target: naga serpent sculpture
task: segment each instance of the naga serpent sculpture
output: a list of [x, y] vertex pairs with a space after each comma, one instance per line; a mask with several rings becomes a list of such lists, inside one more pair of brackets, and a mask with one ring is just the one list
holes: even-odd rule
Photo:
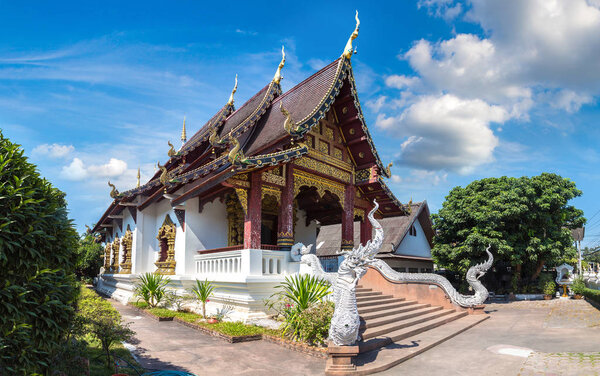
[[486, 250], [488, 260], [469, 269], [466, 276], [467, 281], [474, 291], [475, 295], [462, 295], [442, 276], [431, 273], [402, 273], [394, 271], [384, 260], [374, 258], [383, 243], [383, 229], [373, 216], [378, 207], [378, 203], [374, 200], [375, 207], [368, 213], [368, 218], [375, 230], [375, 236], [363, 246], [361, 245], [351, 251], [343, 251], [344, 258], [339, 267], [337, 273], [328, 273], [324, 271], [317, 256], [309, 253], [311, 246], [300, 245], [301, 262], [310, 266], [312, 273], [330, 282], [333, 287], [333, 297], [335, 308], [331, 323], [329, 334], [329, 339], [337, 346], [354, 344], [360, 338], [359, 333], [360, 321], [356, 301], [356, 286], [359, 280], [366, 272], [368, 265], [378, 270], [387, 278], [394, 281], [436, 284], [442, 288], [453, 303], [463, 307], [472, 307], [483, 303], [488, 296], [488, 291], [479, 280], [492, 265], [493, 257], [489, 251], [490, 245]]

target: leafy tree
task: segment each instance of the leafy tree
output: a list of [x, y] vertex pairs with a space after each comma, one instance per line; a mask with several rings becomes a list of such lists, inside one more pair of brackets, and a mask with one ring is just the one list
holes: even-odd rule
[[600, 248], [594, 248], [584, 247], [582, 250], [582, 259], [588, 263], [594, 262], [592, 263], [600, 264]]
[[456, 187], [450, 191], [439, 213], [432, 215], [436, 232], [432, 254], [437, 263], [452, 270], [464, 273], [471, 265], [485, 257], [483, 250], [490, 244], [497, 261], [504, 261], [514, 266], [517, 279], [524, 277], [535, 280], [545, 265], [556, 265], [559, 260], [577, 256], [570, 230], [582, 226], [585, 222], [582, 211], [568, 204], [569, 200], [582, 194], [576, 187], [575, 182], [555, 174], [543, 173], [539, 176], [515, 178], [510, 177], [488, 178], [473, 182], [464, 188]]
[[99, 244], [91, 234], [84, 233], [79, 240], [77, 251], [78, 255], [76, 269], [76, 273], [79, 278], [86, 277], [92, 278], [96, 276], [103, 265], [103, 260], [104, 250], [101, 244]]
[[66, 338], [74, 313], [74, 304], [78, 291], [74, 276], [76, 257], [77, 235], [67, 215], [65, 195], [39, 176], [35, 166], [28, 162], [20, 146], [12, 143], [0, 133], [0, 374], [30, 374], [47, 373], [51, 365], [49, 361], [58, 353]]

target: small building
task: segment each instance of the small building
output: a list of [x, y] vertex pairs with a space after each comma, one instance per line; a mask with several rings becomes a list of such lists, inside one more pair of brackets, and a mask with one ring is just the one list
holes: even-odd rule
[[[431, 256], [432, 241], [434, 233], [427, 202], [423, 202], [411, 204], [410, 215], [396, 216], [378, 219], [384, 230], [385, 235], [383, 244], [377, 257], [383, 259], [395, 270], [399, 272], [433, 272], [433, 262]], [[321, 227], [316, 241], [317, 255], [326, 271], [336, 271], [343, 257], [339, 253], [341, 246], [340, 242], [341, 224], [336, 224]], [[359, 233], [360, 222], [354, 222], [355, 245], [360, 242]]]

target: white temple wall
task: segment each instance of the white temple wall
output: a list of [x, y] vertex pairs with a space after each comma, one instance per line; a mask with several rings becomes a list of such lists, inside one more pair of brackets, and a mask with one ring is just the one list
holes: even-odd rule
[[431, 258], [431, 249], [423, 230], [418, 220], [414, 220], [414, 225], [416, 232], [416, 236], [406, 235], [400, 244], [396, 249], [395, 253], [397, 254], [411, 256], [426, 257]]
[[143, 267], [142, 260], [143, 262], [143, 229], [145, 216], [144, 213], [136, 209], [137, 210], [136, 221], [137, 223], [135, 228], [132, 232], [132, 274], [139, 274]]
[[306, 214], [304, 210], [298, 208], [297, 215], [298, 220], [295, 224], [294, 235], [294, 239], [295, 243], [301, 242], [306, 245], [313, 244], [316, 246], [317, 232], [317, 225], [315, 220], [311, 221], [307, 227], [306, 224]]
[[185, 243], [186, 247], [185, 260], [185, 269], [182, 273], [188, 275], [195, 274], [195, 263], [194, 258], [196, 251], [201, 250], [225, 247], [228, 245], [228, 226], [226, 206], [220, 199], [216, 198], [212, 201], [205, 204], [201, 213], [198, 212], [199, 200], [197, 197], [186, 202], [186, 218]]
[[153, 272], [157, 267], [153, 264], [156, 260], [158, 243], [156, 239], [157, 230], [156, 227], [156, 206], [151, 205], [142, 212], [144, 217], [142, 231], [142, 236], [141, 255], [141, 260], [139, 260], [138, 265], [140, 265], [140, 269], [135, 273], [139, 274], [149, 272]]

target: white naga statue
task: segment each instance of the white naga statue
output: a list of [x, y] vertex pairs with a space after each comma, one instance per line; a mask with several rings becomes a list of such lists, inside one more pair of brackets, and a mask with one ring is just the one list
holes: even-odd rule
[[329, 331], [329, 338], [336, 346], [352, 345], [360, 339], [359, 331], [360, 323], [356, 300], [356, 286], [361, 277], [366, 273], [368, 266], [378, 269], [384, 276], [391, 280], [401, 282], [415, 282], [436, 284], [444, 290], [452, 302], [463, 307], [472, 307], [483, 303], [488, 298], [488, 291], [479, 280], [492, 265], [493, 257], [487, 247], [488, 261], [474, 266], [468, 270], [466, 279], [475, 292], [475, 295], [463, 295], [457, 292], [447, 279], [439, 275], [431, 273], [404, 273], [396, 272], [382, 260], [374, 258], [382, 244], [384, 235], [382, 227], [373, 216], [379, 206], [374, 199], [374, 208], [368, 213], [368, 218], [375, 230], [374, 238], [364, 245], [360, 245], [351, 251], [342, 251], [344, 258], [339, 267], [337, 273], [328, 273], [324, 271], [317, 256], [309, 253], [312, 245], [307, 247], [300, 243], [294, 246], [292, 252], [296, 259], [301, 255], [301, 262], [310, 266], [314, 274], [330, 282], [333, 287], [333, 297], [335, 308]]

